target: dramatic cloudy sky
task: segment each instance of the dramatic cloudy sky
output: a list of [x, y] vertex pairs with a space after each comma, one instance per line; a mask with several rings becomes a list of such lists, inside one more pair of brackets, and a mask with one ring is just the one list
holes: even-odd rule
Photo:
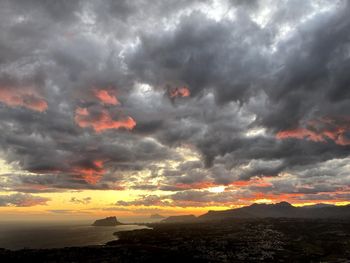
[[34, 0], [22, 1], [0, 0], [0, 213], [6, 217], [25, 215], [55, 216], [113, 214], [124, 216], [137, 216], [157, 212], [165, 214], [184, 213], [199, 214], [209, 209], [225, 209], [257, 202], [275, 202], [284, 200], [298, 205], [321, 202], [343, 204], [350, 202], [350, 6], [347, 1], [325, 0], [306, 1], [302, 0], [261, 1], [225, 0], [108, 0], [104, 1]]

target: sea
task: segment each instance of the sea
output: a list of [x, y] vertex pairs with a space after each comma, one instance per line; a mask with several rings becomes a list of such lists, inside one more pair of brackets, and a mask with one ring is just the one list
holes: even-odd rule
[[14, 250], [25, 249], [23, 248], [32, 249], [57, 248], [70, 247], [97, 245], [102, 245], [109, 241], [118, 239], [119, 238], [112, 233], [118, 232], [135, 230], [149, 228], [142, 225], [123, 225], [108, 227], [96, 227], [92, 226], [87, 223], [82, 223], [78, 222], [74, 223], [37, 222], [33, 223], [21, 222], [22, 223], [17, 222], [13, 223], [9, 222], [0, 222], [0, 248]]

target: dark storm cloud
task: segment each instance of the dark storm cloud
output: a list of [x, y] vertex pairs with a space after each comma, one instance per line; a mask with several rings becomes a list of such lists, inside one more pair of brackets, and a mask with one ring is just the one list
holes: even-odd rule
[[280, 57], [284, 55], [283, 62], [283, 68], [274, 75], [274, 79], [271, 86], [267, 91], [271, 102], [270, 107], [265, 110], [261, 116], [263, 124], [276, 130], [294, 128], [307, 118], [314, 118], [326, 116], [340, 116], [345, 115], [349, 112], [348, 103], [344, 103], [349, 100], [347, 84], [348, 79], [345, 72], [349, 59], [346, 53], [349, 40], [347, 36], [350, 29], [348, 15], [349, 7], [348, 5], [341, 11], [337, 12], [337, 15], [331, 15], [327, 14], [317, 15], [300, 28], [289, 40], [279, 44]]
[[[190, 88], [191, 92], [194, 96], [205, 89], [214, 89], [216, 97], [220, 103], [230, 101], [246, 101], [251, 94], [251, 89], [259, 76], [267, 72], [264, 70], [265, 62], [260, 50], [269, 44], [268, 32], [263, 31], [244, 14], [238, 14], [238, 19], [235, 23], [227, 21], [217, 22], [207, 18], [204, 14], [195, 12], [190, 15], [182, 17], [180, 24], [174, 31], [155, 32], [149, 35], [142, 36], [140, 45], [138, 50], [130, 56], [128, 64], [130, 69], [143, 80], [156, 86], [187, 84]], [[260, 43], [256, 46], [251, 45], [247, 47], [247, 43]]]
[[[350, 31], [349, 6], [346, 1], [282, 1], [270, 6], [265, 1], [151, 1], [32, 1], [0, 1], [0, 149], [7, 162], [16, 164], [23, 170], [32, 174], [8, 175], [9, 180], [1, 180], [1, 189], [28, 192], [48, 192], [67, 189], [122, 189], [124, 183], [132, 183], [132, 189], [181, 191], [188, 189], [200, 189], [219, 184], [227, 185], [238, 180], [291, 173], [303, 184], [306, 177], [312, 177], [320, 171], [315, 168], [330, 160], [348, 158], [350, 149], [349, 101], [349, 35]], [[338, 180], [347, 181], [347, 169], [335, 167], [330, 173], [329, 188], [323, 183], [314, 182], [314, 190], [297, 184], [275, 185], [265, 191], [300, 193], [338, 190]], [[139, 180], [129, 172], [152, 170], [150, 178], [162, 180], [158, 185]], [[199, 153], [201, 160], [192, 162], [181, 156], [176, 147], [190, 148]], [[160, 174], [157, 163], [170, 160], [181, 163], [176, 167], [165, 167]], [[100, 89], [113, 98], [109, 102], [96, 95]], [[189, 91], [172, 97], [172, 92], [184, 87]], [[153, 197], [144, 201], [149, 204], [163, 201]], [[218, 3], [222, 5], [223, 12], [212, 8]], [[219, 20], [214, 12], [222, 12]], [[270, 13], [261, 13], [266, 7]], [[124, 124], [127, 119], [136, 122]]]
[[[169, 83], [186, 83], [190, 88], [193, 95], [212, 89], [219, 104], [230, 101], [244, 103], [256, 116], [255, 124], [274, 132], [284, 129], [294, 128], [306, 121], [325, 116], [342, 115], [349, 112], [348, 103], [346, 85], [338, 84], [340, 65], [344, 65], [344, 55], [349, 27], [347, 16], [348, 6], [337, 12], [317, 14], [307, 21], [296, 26], [297, 30], [290, 38], [278, 44], [274, 54], [268, 55], [264, 50], [272, 48], [274, 34], [270, 35], [272, 30], [275, 34], [277, 21], [292, 22], [293, 27], [297, 17], [305, 16], [305, 10], [311, 11], [311, 7], [308, 3], [302, 8], [288, 0], [286, 6], [281, 5], [266, 28], [259, 28], [240, 8], [235, 21], [231, 22], [225, 20], [218, 22], [207, 18], [201, 14], [195, 13], [183, 18], [176, 29], [156, 35], [143, 36], [139, 49], [132, 56], [128, 66], [143, 80], [153, 85], [165, 85]], [[298, 165], [321, 162], [336, 157], [343, 158], [349, 154], [349, 147], [345, 145], [340, 146], [331, 142], [320, 143], [291, 140], [281, 141], [266, 137], [246, 138], [231, 128], [229, 135], [225, 133], [225, 125], [212, 130], [213, 126], [208, 120], [204, 121], [198, 130], [208, 129], [201, 138], [193, 140], [194, 134], [198, 133], [190, 123], [189, 127], [180, 124], [183, 119], [175, 124], [176, 128], [165, 132], [165, 140], [171, 143], [175, 141], [190, 141], [200, 149], [210, 166], [217, 156], [231, 155], [231, 166], [248, 162], [252, 159], [274, 160], [279, 158], [283, 162], [276, 168], [258, 168], [250, 173], [242, 174], [241, 178], [248, 178], [255, 175], [275, 175], [288, 168]], [[249, 101], [262, 92], [266, 94], [265, 103], [260, 106], [251, 106]], [[341, 101], [335, 103], [334, 94], [337, 89], [341, 95]], [[289, 10], [296, 16], [288, 16], [285, 10]], [[346, 78], [344, 74], [340, 83], [346, 83]], [[190, 135], [183, 137], [187, 129]], [[220, 118], [223, 123], [228, 120]]]

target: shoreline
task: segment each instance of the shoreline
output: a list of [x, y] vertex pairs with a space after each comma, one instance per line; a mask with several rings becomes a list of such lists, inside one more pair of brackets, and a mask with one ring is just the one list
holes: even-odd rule
[[[4, 242], [4, 238], [2, 242], [5, 246], [1, 246], [0, 250], [16, 252], [24, 250], [39, 250], [62, 249], [67, 248], [100, 247], [104, 246], [110, 242], [117, 241], [119, 237], [118, 233], [123, 232], [135, 231], [141, 229], [150, 229], [146, 224], [125, 224], [114, 226], [92, 226], [88, 224], [67, 226], [55, 225], [46, 229], [46, 225], [42, 228], [33, 227], [33, 229], [26, 227], [16, 231], [17, 240], [16, 237], [8, 244]], [[35, 237], [37, 231], [40, 237], [39, 240], [43, 238], [47, 231], [52, 232], [52, 236], [48, 234], [49, 240], [49, 244], [45, 243], [45, 240], [35, 242], [32, 245], [26, 236], [29, 231], [29, 235], [34, 235]], [[5, 237], [11, 235], [12, 231], [10, 230], [5, 233]], [[63, 231], [64, 235], [58, 235], [58, 233]], [[73, 241], [69, 241], [71, 235]], [[86, 239], [86, 243], [84, 243]]]
[[267, 262], [347, 262], [350, 258], [350, 252], [348, 248], [350, 243], [350, 221], [330, 220], [263, 219], [255, 220], [243, 220], [224, 222], [169, 224], [147, 224], [148, 228], [135, 230], [115, 232], [119, 239], [110, 241], [103, 245], [49, 249], [28, 249], [13, 251], [0, 249], [0, 261], [5, 262], [114, 262], [177, 262], [181, 260], [187, 262]]

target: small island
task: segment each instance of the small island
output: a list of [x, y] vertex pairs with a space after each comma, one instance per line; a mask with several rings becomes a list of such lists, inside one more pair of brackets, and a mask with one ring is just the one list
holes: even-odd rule
[[114, 216], [110, 216], [112, 217], [107, 217], [103, 219], [96, 220], [92, 225], [93, 226], [113, 226], [122, 225], [122, 223], [118, 221], [116, 217]]

